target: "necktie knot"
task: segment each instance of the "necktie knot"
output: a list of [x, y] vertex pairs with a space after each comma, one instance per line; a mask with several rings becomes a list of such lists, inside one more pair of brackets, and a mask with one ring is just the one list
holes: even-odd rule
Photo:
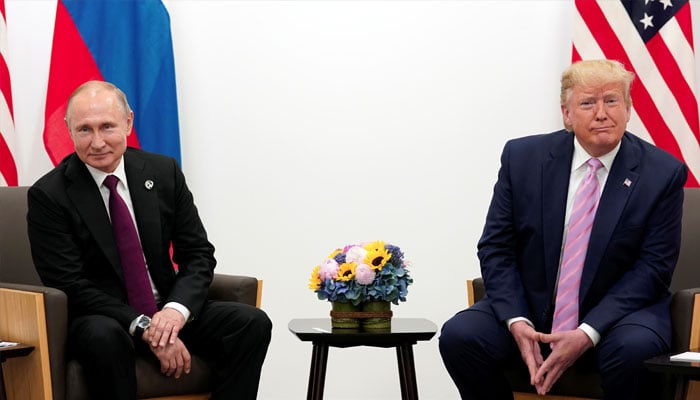
[[595, 158], [590, 158], [587, 162], [587, 163], [589, 167], [589, 171], [595, 173], [598, 169], [602, 167], [602, 163], [599, 159]]
[[109, 175], [103, 180], [103, 185], [109, 189], [110, 191], [114, 191], [119, 181], [119, 179], [114, 175]]

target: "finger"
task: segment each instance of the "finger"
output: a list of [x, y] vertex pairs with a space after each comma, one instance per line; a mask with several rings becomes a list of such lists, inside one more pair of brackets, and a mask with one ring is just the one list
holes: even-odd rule
[[161, 361], [161, 372], [167, 376], [169, 376], [168, 372], [169, 370], [169, 361], [166, 359]]
[[548, 335], [545, 334], [540, 332], [536, 332], [534, 336], [534, 340], [538, 341], [539, 342], [544, 342], [544, 337]]
[[538, 368], [536, 368], [534, 360], [530, 358], [529, 358], [526, 363], [527, 369], [528, 367], [528, 371], [530, 378], [530, 382], [533, 386], [535, 382], [535, 378], [538, 371]]
[[530, 381], [531, 385], [534, 385], [536, 381], [535, 379], [539, 369], [539, 364], [538, 364], [534, 355], [534, 352], [530, 352], [527, 358], [526, 362], [530, 378]]
[[181, 377], [184, 367], [184, 361], [181, 354], [179, 354], [176, 358], [175, 378], [178, 379]]
[[149, 328], [152, 332], [150, 337], [151, 341], [150, 342], [151, 346], [156, 347], [158, 344], [160, 340], [163, 333], [163, 329], [159, 322], [155, 324], [152, 322]]
[[552, 334], [540, 334], [540, 336], [539, 341], [543, 343], [551, 343], [552, 341]]
[[536, 365], [539, 370], [539, 368], [544, 363], [544, 359], [540, 351], [538, 351], [535, 355]]
[[535, 386], [536, 387], [542, 384], [544, 374], [546, 373], [544, 369], [541, 367], [537, 370], [535, 374], [531, 374], [531, 385]]
[[164, 327], [163, 328], [163, 334], [160, 338], [160, 339], [159, 343], [160, 347], [164, 347], [169, 341], [172, 345], [175, 341], [171, 339], [173, 327], [169, 322], [166, 322]]
[[191, 357], [190, 359], [188, 354], [188, 357], [185, 359], [184, 370], [185, 373], [188, 374], [191, 372]]
[[159, 332], [156, 328], [150, 327], [149, 329], [151, 330], [150, 339], [150, 346], [153, 347], [157, 347], [159, 339]]
[[554, 384], [558, 379], [562, 373], [558, 370], [553, 370], [555, 371], [550, 371], [546, 376], [544, 381], [542, 384], [542, 388], [544, 392], [543, 394], [545, 394], [551, 390], [551, 389]]
[[183, 344], [184, 349], [183, 350], [184, 368], [185, 374], [189, 374], [191, 370], [191, 356], [189, 352], [186, 347], [185, 348]]
[[171, 331], [169, 340], [169, 344], [175, 344], [176, 340], [178, 337], [180, 329], [177, 325], [174, 325]]
[[176, 359], [171, 358], [169, 363], [169, 367], [168, 376], [172, 376], [177, 370], [177, 362], [174, 360]]

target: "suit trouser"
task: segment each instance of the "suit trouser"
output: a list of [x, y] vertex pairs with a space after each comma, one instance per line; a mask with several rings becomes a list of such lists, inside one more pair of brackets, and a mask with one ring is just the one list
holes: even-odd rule
[[[186, 324], [179, 335], [191, 354], [197, 354], [209, 363], [212, 371], [212, 400], [234, 399], [256, 399], [261, 370], [271, 337], [272, 323], [263, 311], [249, 305], [238, 303], [209, 301], [195, 320]], [[136, 385], [135, 358], [137, 354], [150, 351], [148, 347], [135, 342], [128, 332], [114, 319], [98, 315], [78, 317], [70, 325], [68, 339], [69, 356], [77, 359], [83, 367], [91, 398], [103, 400], [136, 400]]]
[[[440, 351], [447, 370], [459, 390], [462, 399], [476, 399], [490, 400], [513, 399], [511, 388], [502, 370], [503, 364], [521, 368], [524, 374], [528, 373], [515, 342], [505, 324], [499, 322], [495, 315], [485, 311], [467, 309], [455, 315], [443, 325], [439, 340]], [[658, 389], [653, 386], [654, 380], [648, 377], [652, 374], [646, 370], [642, 363], [647, 359], [669, 351], [667, 343], [653, 331], [643, 326], [625, 323], [626, 317], [608, 331], [601, 339], [597, 346], [585, 353], [571, 368], [594, 369], [601, 371], [604, 399], [617, 400], [659, 399]], [[548, 345], [541, 345], [542, 353], [545, 358], [549, 353]]]

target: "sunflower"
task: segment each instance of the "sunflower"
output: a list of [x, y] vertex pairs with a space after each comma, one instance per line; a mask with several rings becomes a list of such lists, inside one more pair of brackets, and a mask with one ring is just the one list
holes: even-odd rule
[[316, 290], [320, 289], [321, 285], [321, 281], [319, 276], [320, 266], [321, 265], [317, 266], [316, 266], [312, 272], [311, 277], [310, 276], [308, 287], [312, 290]]
[[388, 262], [392, 255], [387, 251], [384, 241], [376, 241], [367, 244], [364, 247], [368, 252], [364, 260], [364, 262], [368, 265], [374, 270], [381, 271], [383, 266]]
[[356, 265], [355, 263], [344, 263], [339, 266], [337, 281], [342, 281], [346, 281], [344, 282], [350, 281], [354, 278]]

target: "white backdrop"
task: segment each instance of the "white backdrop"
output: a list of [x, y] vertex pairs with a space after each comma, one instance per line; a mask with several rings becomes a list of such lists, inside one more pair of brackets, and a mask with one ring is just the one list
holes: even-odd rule
[[[510, 138], [561, 128], [558, 106], [559, 75], [569, 62], [573, 1], [529, 0], [415, 1], [231, 1], [165, 0], [171, 16], [179, 100], [183, 167], [216, 251], [219, 272], [252, 275], [264, 280], [263, 307], [276, 325], [261, 382], [259, 399], [305, 399], [312, 346], [295, 338], [286, 328], [290, 318], [328, 316], [330, 304], [318, 300], [306, 285], [313, 267], [334, 248], [353, 242], [382, 239], [401, 246], [411, 263], [414, 285], [409, 288], [408, 301], [393, 309], [396, 317], [426, 317], [439, 325], [466, 305], [465, 279], [479, 275], [476, 247], [497, 172], [501, 147]], [[16, 131], [20, 141], [40, 146], [55, 0], [6, 0]], [[400, 399], [394, 349], [364, 348], [332, 349], [329, 355], [325, 399]], [[422, 399], [457, 399], [458, 395], [442, 364], [437, 337], [414, 348], [419, 391]], [[35, 171], [48, 170], [48, 160], [29, 160], [24, 153], [18, 163]], [[20, 184], [32, 184], [40, 172], [22, 172]], [[696, 22], [699, 5], [693, 4]]]

